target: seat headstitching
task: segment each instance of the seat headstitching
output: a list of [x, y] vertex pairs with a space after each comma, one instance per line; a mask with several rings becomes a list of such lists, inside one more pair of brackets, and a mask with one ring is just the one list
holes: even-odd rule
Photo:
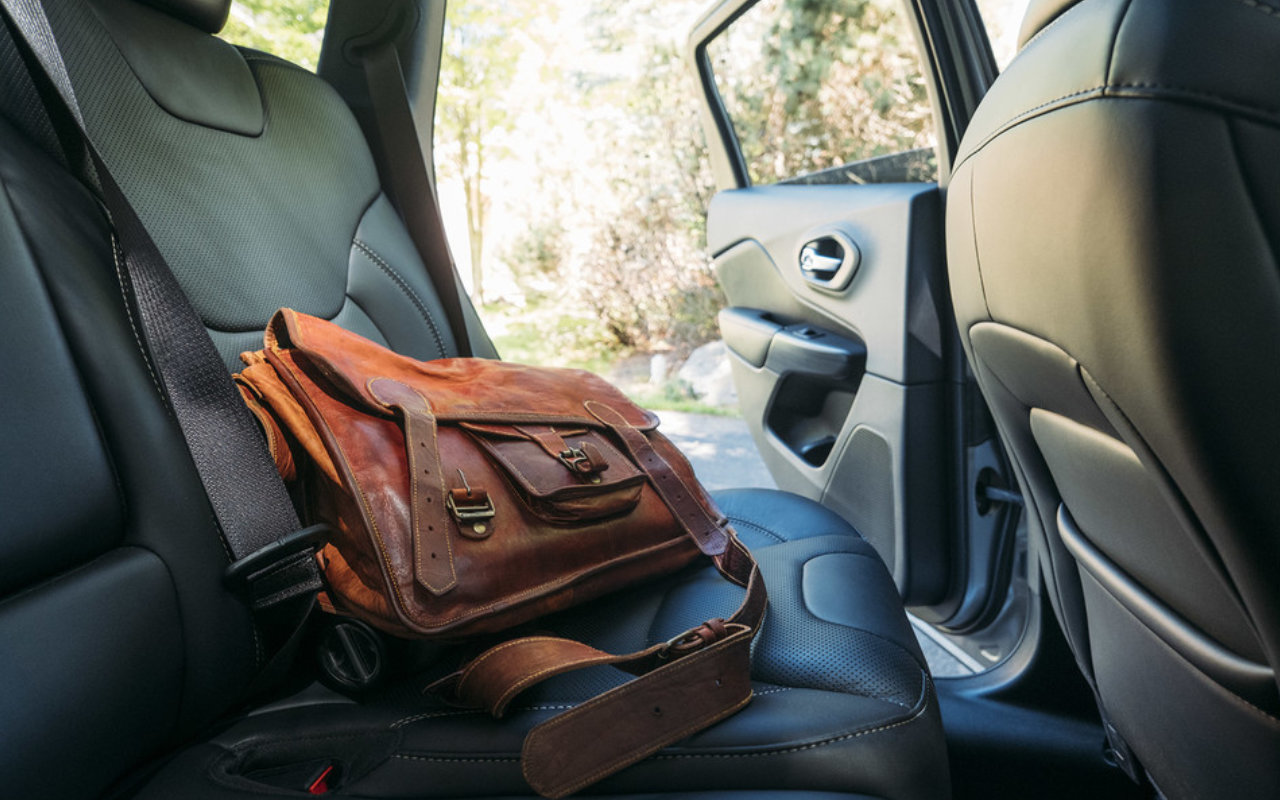
[[1017, 47], [1021, 49], [1042, 30], [1081, 0], [1030, 0], [1029, 4], [1019, 31]]
[[230, 10], [231, 0], [140, 0], [144, 3], [188, 24], [208, 33], [218, 33], [226, 23]]

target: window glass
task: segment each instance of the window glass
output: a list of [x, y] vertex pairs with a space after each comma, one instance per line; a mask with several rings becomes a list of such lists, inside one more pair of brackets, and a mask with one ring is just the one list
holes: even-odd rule
[[330, 0], [237, 0], [232, 5], [228, 22], [219, 36], [230, 43], [267, 52], [314, 71], [317, 66]]
[[751, 183], [862, 183], [935, 179], [936, 171], [934, 120], [916, 44], [900, 0], [761, 0], [708, 43], [707, 49], [716, 85], [738, 139]]
[[1018, 33], [1030, 0], [975, 0], [987, 32], [998, 69], [1003, 71], [1016, 54]]

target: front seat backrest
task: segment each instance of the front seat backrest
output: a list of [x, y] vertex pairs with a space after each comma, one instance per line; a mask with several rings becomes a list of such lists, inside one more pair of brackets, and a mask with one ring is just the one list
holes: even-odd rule
[[1082, 669], [1096, 688], [1104, 712], [1162, 792], [1171, 797], [1273, 797], [1280, 784], [1280, 708], [1276, 677], [1280, 648], [1280, 295], [1280, 69], [1280, 3], [1273, 0], [1053, 0], [1034, 3], [1022, 32], [1024, 48], [984, 99], [965, 134], [948, 191], [947, 234], [952, 293], [962, 340], [1022, 484], [1047, 591]]

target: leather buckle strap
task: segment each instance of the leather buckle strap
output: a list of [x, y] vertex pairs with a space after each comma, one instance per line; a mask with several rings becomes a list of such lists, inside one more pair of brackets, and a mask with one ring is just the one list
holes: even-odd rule
[[714, 618], [661, 643], [630, 654], [614, 655], [574, 640], [548, 636], [527, 636], [495, 645], [464, 666], [426, 689], [444, 693], [465, 705], [487, 709], [494, 717], [501, 717], [510, 702], [521, 692], [550, 677], [588, 667], [610, 665], [638, 677], [536, 726], [527, 737], [522, 752], [524, 776], [533, 788], [546, 797], [557, 798], [572, 793], [736, 712], [751, 700], [750, 647], [767, 611], [767, 592], [751, 553], [732, 535], [727, 548], [713, 560], [723, 577], [746, 588], [741, 604], [729, 620]]
[[285, 577], [312, 561], [316, 552], [335, 533], [328, 524], [316, 524], [293, 532], [231, 563], [224, 572], [224, 582], [234, 590], [252, 589], [254, 608], [264, 608], [282, 602], [305, 592], [317, 591], [322, 587], [318, 577], [303, 584], [295, 584]]
[[[701, 493], [689, 486], [663, 457], [654, 448], [645, 434], [633, 426], [617, 411], [606, 404], [588, 399], [584, 404], [585, 409], [615, 433], [632, 459], [649, 476], [651, 485], [679, 523], [704, 554], [715, 557], [721, 555], [728, 545], [729, 538], [722, 519], [711, 513], [698, 499]], [[683, 458], [677, 451], [675, 457]]]

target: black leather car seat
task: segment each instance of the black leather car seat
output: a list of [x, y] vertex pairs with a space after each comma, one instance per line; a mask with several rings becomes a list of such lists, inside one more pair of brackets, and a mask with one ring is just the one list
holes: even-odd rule
[[1280, 791], [1280, 571], [1280, 361], [1273, 350], [1280, 339], [1280, 158], [1280, 5], [1272, 0], [1043, 0], [1033, 3], [1022, 31], [1022, 50], [984, 98], [963, 139], [948, 192], [947, 233], [952, 292], [962, 339], [1023, 486], [1050, 600], [1110, 722], [1161, 791], [1170, 798], [1275, 797]]
[[[153, 797], [275, 797], [269, 780], [321, 759], [340, 766], [339, 795], [380, 797], [526, 794], [515, 759], [523, 731], [617, 679], [606, 670], [553, 680], [519, 700], [519, 709], [500, 722], [442, 705], [413, 684], [358, 703], [330, 694], [305, 694], [250, 713], [232, 713], [264, 656], [253, 621], [220, 580], [227, 561], [181, 436], [155, 390], [121, 302], [107, 226], [95, 201], [62, 166], [70, 163], [10, 40], [1, 40], [0, 135], [0, 358], [7, 375], [0, 410], [0, 684], [21, 689], [0, 694], [0, 769], [13, 796], [90, 797], [115, 783], [122, 793]], [[87, 118], [114, 173], [151, 231], [231, 366], [236, 352], [256, 345], [268, 314], [281, 304], [320, 314], [420, 358], [449, 354], [453, 345], [422, 265], [380, 189], [367, 148], [349, 112], [331, 89], [312, 74], [265, 55], [239, 52], [202, 31], [225, 16], [225, 3], [112, 0], [49, 0], [49, 16]], [[935, 798], [948, 794], [945, 749], [931, 680], [890, 578], [874, 551], [843, 521], [812, 503], [780, 492], [741, 491], [717, 496], [764, 568], [773, 604], [752, 658], [758, 696], [744, 712], [601, 784], [602, 793], [765, 789], [769, 796], [805, 798], [836, 792], [891, 798]], [[707, 569], [697, 569], [548, 622], [547, 627], [627, 650], [670, 636], [735, 602]]]

